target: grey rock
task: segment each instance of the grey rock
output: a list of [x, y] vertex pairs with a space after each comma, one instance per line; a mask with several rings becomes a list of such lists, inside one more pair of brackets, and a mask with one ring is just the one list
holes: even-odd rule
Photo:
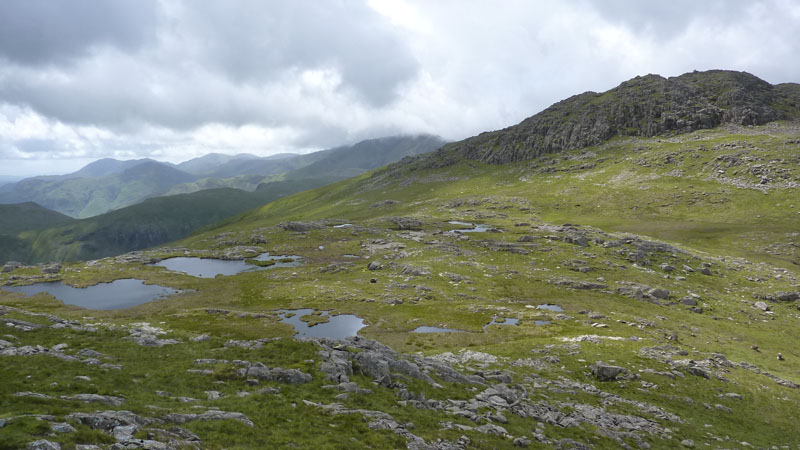
[[56, 433], [71, 433], [76, 431], [74, 427], [68, 423], [64, 422], [50, 424], [51, 430]]
[[591, 372], [598, 380], [603, 381], [611, 381], [616, 380], [618, 376], [628, 371], [624, 368], [618, 366], [608, 365], [598, 361], [591, 368]]
[[93, 358], [99, 358], [105, 355], [103, 355], [103, 354], [93, 350], [92, 349], [84, 348], [77, 352], [80, 356], [88, 357]]
[[522, 437], [514, 438], [513, 443], [514, 447], [527, 448], [532, 444], [532, 441], [526, 437]]
[[681, 441], [681, 445], [687, 448], [694, 448], [695, 446], [695, 444], [693, 440], [685, 439]]
[[323, 224], [318, 222], [288, 222], [282, 222], [277, 226], [285, 231], [302, 232], [307, 232], [312, 230], [325, 228]]
[[236, 420], [250, 427], [254, 427], [254, 423], [244, 414], [237, 412], [228, 412], [217, 410], [210, 410], [199, 414], [169, 414], [164, 417], [164, 420], [180, 424], [191, 421], [230, 420]]
[[398, 229], [403, 230], [413, 230], [418, 229], [425, 223], [419, 219], [408, 217], [395, 217], [389, 219]]
[[763, 301], [759, 301], [754, 303], [754, 307], [763, 311], [769, 311], [770, 309], [768, 305], [764, 302]]
[[660, 299], [665, 299], [669, 297], [670, 295], [670, 291], [666, 289], [660, 288], [656, 288], [649, 291], [648, 292], [649, 295], [655, 298]]
[[43, 274], [56, 274], [60, 272], [62, 268], [61, 264], [56, 263], [52, 263], [50, 264], [44, 265], [41, 270]]
[[47, 440], [43, 439], [31, 442], [25, 447], [29, 450], [60, 450], [61, 448], [60, 444]]
[[685, 296], [687, 297], [683, 297], [680, 301], [681, 304], [689, 306], [695, 306], [698, 304], [697, 300], [690, 296]]
[[307, 383], [312, 381], [312, 376], [309, 374], [301, 371], [297, 369], [288, 369], [276, 368], [272, 370], [274, 378], [278, 381], [289, 384], [300, 384]]
[[6, 273], [11, 272], [17, 268], [24, 267], [25, 267], [25, 264], [15, 261], [9, 261], [4, 265], [2, 269], [2, 273]]
[[694, 366], [689, 366], [685, 369], [689, 374], [708, 379], [710, 376], [709, 372], [707, 370], [700, 367]]
[[368, 270], [373, 271], [379, 270], [383, 268], [383, 266], [380, 262], [376, 261], [372, 261], [367, 265]]
[[124, 402], [126, 400], [120, 397], [102, 395], [94, 394], [78, 394], [70, 396], [63, 396], [60, 398], [67, 400], [74, 400], [89, 403], [102, 403], [111, 406], [121, 406]]
[[146, 426], [153, 422], [152, 419], [141, 417], [129, 411], [101, 411], [103, 412], [85, 413], [80, 412], [69, 414], [66, 418], [76, 420], [81, 423], [90, 427], [90, 428], [97, 429], [108, 432], [119, 426], [132, 425]]

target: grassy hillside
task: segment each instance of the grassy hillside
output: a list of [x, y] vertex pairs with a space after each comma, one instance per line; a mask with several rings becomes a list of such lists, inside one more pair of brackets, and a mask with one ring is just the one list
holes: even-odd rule
[[[800, 444], [795, 414], [800, 396], [800, 224], [800, 122], [770, 122], [761, 126], [736, 124], [652, 137], [618, 135], [602, 142], [499, 164], [445, 150], [428, 157], [410, 159], [354, 178], [282, 198], [165, 247], [96, 262], [66, 264], [57, 277], [29, 267], [0, 275], [0, 283], [22, 284], [53, 278], [77, 287], [132, 277], [183, 291], [178, 295], [124, 310], [84, 310], [43, 295], [27, 298], [0, 290], [0, 314], [7, 326], [0, 363], [1, 444], [14, 449], [41, 438], [62, 444], [139, 445], [133, 438], [208, 448], [409, 448], [413, 449], [532, 448], [797, 448]], [[199, 279], [145, 263], [170, 256], [249, 257], [262, 253], [301, 256], [301, 265]], [[295, 339], [283, 309], [312, 309], [296, 318], [314, 327], [348, 313], [365, 320], [355, 339]], [[64, 421], [75, 429], [65, 433], [50, 431]], [[439, 332], [417, 333], [418, 327], [436, 327]], [[485, 225], [475, 233], [465, 223]], [[129, 425], [130, 437], [117, 424]]]
[[[179, 425], [209, 446], [371, 447], [452, 448], [511, 448], [517, 445], [607, 448], [675, 448], [691, 446], [763, 447], [800, 445], [793, 412], [800, 399], [800, 355], [792, 344], [800, 339], [796, 297], [800, 298], [798, 187], [800, 183], [800, 125], [787, 123], [708, 130], [666, 138], [620, 138], [600, 145], [515, 164], [492, 165], [466, 160], [443, 169], [383, 169], [329, 186], [286, 197], [167, 248], [141, 254], [142, 261], [174, 255], [214, 256], [240, 248], [303, 256], [303, 266], [205, 280], [142, 265], [135, 259], [106, 259], [90, 265], [68, 264], [58, 277], [73, 285], [83, 285], [120, 278], [137, 278], [186, 291], [183, 295], [121, 311], [91, 311], [93, 331], [47, 328], [15, 334], [14, 347], [68, 343], [67, 356], [89, 347], [123, 369], [110, 371], [48, 356], [8, 356], [1, 396], [12, 425], [0, 429], [4, 442], [22, 443], [43, 437], [65, 444], [110, 442], [110, 432], [67, 417], [66, 413], [124, 409], [142, 417], [168, 421], [214, 407], [241, 414], [218, 420], [187, 419]], [[359, 315], [369, 324], [359, 335], [391, 346], [398, 354], [384, 353], [368, 341], [297, 341], [275, 311], [282, 308], [307, 308]], [[41, 311], [78, 321], [88, 313], [42, 295], [26, 300], [16, 294], [0, 293], [0, 304], [23, 309], [6, 311], [7, 319], [42, 320], [25, 312]], [[297, 385], [271, 378], [249, 383], [233, 359], [302, 371], [312, 378]], [[54, 414], [76, 426], [76, 433], [50, 435], [21, 413]], [[90, 376], [94, 392], [123, 399], [119, 407], [60, 399], [88, 391], [74, 376]], [[322, 350], [352, 363], [351, 385], [335, 385]], [[145, 347], [135, 342], [148, 319], [177, 343]], [[485, 224], [495, 231], [459, 234], [450, 220]], [[422, 325], [466, 332], [419, 334], [411, 331]], [[164, 440], [152, 424], [139, 425], [140, 436]], [[372, 361], [385, 361], [390, 378], [383, 377]], [[517, 326], [486, 325], [497, 320], [518, 319]], [[50, 395], [34, 402], [19, 391]], [[542, 304], [559, 305], [563, 312], [537, 308]], [[23, 276], [37, 276], [37, 269], [27, 269]]]

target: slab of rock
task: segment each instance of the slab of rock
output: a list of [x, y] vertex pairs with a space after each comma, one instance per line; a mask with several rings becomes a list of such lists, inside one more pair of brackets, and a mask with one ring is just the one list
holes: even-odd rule
[[61, 448], [60, 444], [47, 440], [43, 439], [31, 442], [25, 447], [29, 450], [60, 450]]
[[217, 410], [211, 410], [198, 414], [169, 414], [164, 416], [164, 420], [180, 424], [187, 423], [185, 422], [200, 420], [200, 421], [219, 420], [236, 420], [250, 427], [254, 427], [254, 423], [244, 414], [237, 412], [228, 412]]
[[622, 367], [605, 364], [601, 362], [597, 362], [596, 364], [591, 367], [591, 372], [598, 380], [603, 381], [612, 381], [616, 380], [618, 376], [627, 372], [627, 370]]
[[100, 395], [96, 394], [77, 394], [70, 396], [62, 396], [61, 398], [65, 400], [73, 400], [80, 401], [88, 403], [102, 403], [111, 406], [121, 406], [124, 402], [126, 400], [120, 397]]

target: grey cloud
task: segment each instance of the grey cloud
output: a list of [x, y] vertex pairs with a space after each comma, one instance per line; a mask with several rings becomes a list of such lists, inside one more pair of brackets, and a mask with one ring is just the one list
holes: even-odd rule
[[[383, 18], [361, 2], [273, 1], [245, 0], [232, 1], [170, 2], [155, 10], [161, 15], [151, 20], [128, 10], [139, 2], [106, 1], [50, 2], [58, 7], [47, 8], [44, 2], [36, 0], [29, 6], [0, 2], [15, 19], [4, 19], [24, 35], [18, 40], [3, 40], [1, 51], [18, 63], [0, 67], [0, 101], [30, 107], [42, 115], [67, 123], [128, 129], [145, 123], [184, 130], [210, 123], [279, 125], [288, 120], [307, 120], [301, 112], [304, 106], [269, 97], [270, 91], [297, 88], [299, 75], [306, 70], [334, 70], [342, 77], [338, 92], [364, 107], [384, 107], [392, 102], [403, 84], [415, 78], [419, 65], [399, 33]], [[52, 26], [55, 30], [27, 45], [25, 41], [37, 32], [23, 30], [24, 17], [36, 21], [38, 28]], [[127, 47], [145, 42], [135, 35], [139, 28], [147, 30], [145, 34], [159, 36], [136, 52]], [[85, 55], [85, 49], [107, 39], [117, 44]], [[62, 35], [63, 42], [54, 42], [54, 34]], [[68, 62], [63, 61], [64, 55], [76, 56]], [[27, 64], [29, 58], [40, 65]], [[158, 23], [158, 30], [148, 29]], [[95, 12], [88, 6], [99, 6]]]
[[726, 24], [746, 16], [747, 10], [757, 4], [751, 0], [681, 0], [659, 1], [624, 0], [604, 0], [585, 4], [594, 9], [609, 22], [623, 24], [639, 33], [646, 33], [659, 40], [673, 37], [682, 33], [688, 26], [699, 21], [703, 22], [706, 27], [717, 23]]
[[339, 70], [346, 85], [361, 94], [363, 99], [374, 105], [385, 105], [394, 98], [396, 87], [416, 75], [418, 64], [400, 35], [381, 17], [360, 1], [321, 2], [314, 0], [272, 1], [250, 0], [230, 1], [217, 0], [204, 2], [202, 8], [193, 8], [191, 3], [184, 4], [185, 14], [180, 20], [183, 26], [207, 47], [202, 50], [209, 64], [237, 81], [256, 82], [288, 68], [305, 69], [335, 68]]
[[62, 63], [72, 58], [82, 56], [94, 45], [107, 44], [130, 50], [139, 48], [153, 36], [157, 22], [157, 0], [84, 0], [62, 1], [38, 0], [3, 0], [0, 4], [0, 55], [13, 62], [29, 65]]

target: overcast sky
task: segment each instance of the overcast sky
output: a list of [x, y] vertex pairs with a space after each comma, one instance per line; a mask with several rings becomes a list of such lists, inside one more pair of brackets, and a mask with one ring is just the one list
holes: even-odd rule
[[426, 132], [454, 140], [517, 123], [563, 98], [589, 90], [604, 91], [633, 76], [653, 73], [672, 77], [688, 71], [720, 68], [748, 71], [772, 83], [800, 81], [800, 1], [677, 0], [648, 2], [637, 0], [556, 1], [510, 0], [353, 0], [1, 0], [0, 5], [0, 176], [69, 172], [96, 158], [111, 157], [122, 159], [149, 157], [174, 163], [211, 152], [269, 154], [285, 152], [305, 152], [384, 135]]

